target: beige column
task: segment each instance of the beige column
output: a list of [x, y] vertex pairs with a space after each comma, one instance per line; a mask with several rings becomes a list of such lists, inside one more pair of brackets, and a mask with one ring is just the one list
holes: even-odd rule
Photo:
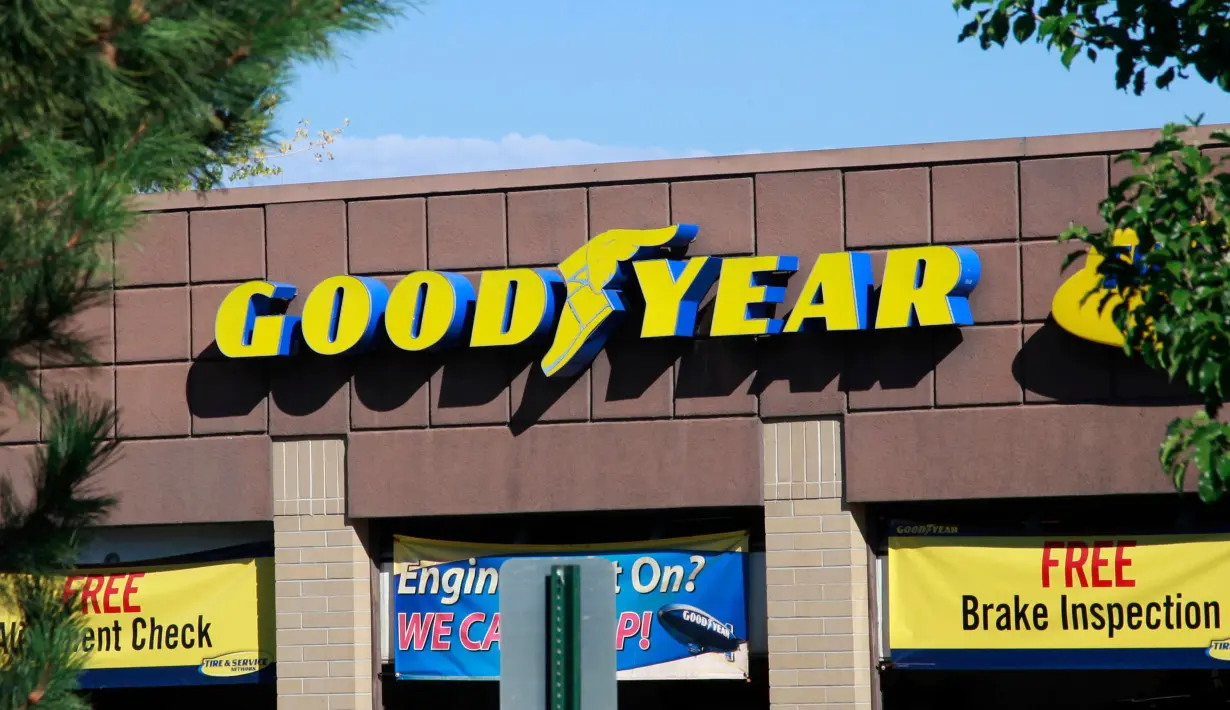
[[771, 706], [776, 710], [811, 708], [843, 708], [871, 710], [872, 669], [868, 593], [868, 552], [857, 511], [843, 504], [840, 421], [826, 420], [768, 422], [764, 424], [764, 485], [765, 489], [767, 606]]
[[339, 438], [274, 442], [271, 460], [274, 496], [278, 710], [371, 710], [373, 706], [373, 656], [371, 563], [363, 542], [364, 530], [345, 518], [345, 442]]

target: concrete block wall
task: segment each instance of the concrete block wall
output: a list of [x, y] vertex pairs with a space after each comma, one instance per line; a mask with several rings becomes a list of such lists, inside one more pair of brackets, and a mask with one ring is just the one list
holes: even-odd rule
[[771, 707], [777, 710], [801, 710], [805, 708], [839, 708], [866, 710], [872, 709], [872, 664], [868, 591], [869, 550], [861, 528], [860, 511], [843, 503], [840, 422], [835, 419], [767, 422], [763, 426], [768, 631]]
[[373, 655], [371, 562], [364, 543], [364, 526], [352, 524], [342, 513], [345, 506], [345, 442], [339, 438], [272, 442], [271, 470], [275, 504], [274, 526], [277, 621], [278, 710], [371, 710], [373, 706]]

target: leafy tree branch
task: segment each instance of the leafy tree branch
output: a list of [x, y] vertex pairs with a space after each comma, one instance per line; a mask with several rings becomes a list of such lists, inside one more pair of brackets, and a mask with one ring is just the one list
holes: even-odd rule
[[[1098, 231], [1074, 225], [1060, 239], [1079, 241], [1106, 257], [1097, 267], [1098, 308], [1109, 312], [1124, 337], [1124, 352], [1175, 381], [1181, 381], [1201, 397], [1203, 407], [1192, 416], [1173, 420], [1168, 427], [1158, 454], [1164, 471], [1179, 490], [1194, 467], [1199, 497], [1208, 502], [1219, 500], [1230, 486], [1230, 427], [1219, 421], [1230, 387], [1230, 164], [1202, 149], [1230, 143], [1230, 132], [1213, 132], [1205, 139], [1191, 130], [1200, 120], [1168, 124], [1149, 151], [1128, 151], [1116, 159], [1131, 165], [1131, 173], [1114, 186], [1099, 207], [1106, 228]], [[1161, 90], [1193, 70], [1201, 79], [1230, 92], [1230, 3], [1225, 0], [953, 0], [954, 10], [973, 13], [957, 41], [976, 37], [983, 49], [1034, 39], [1057, 51], [1066, 67], [1082, 52], [1093, 62], [1103, 53], [1115, 54], [1115, 87], [1141, 95], [1150, 81]]]
[[[1196, 466], [1198, 494], [1209, 503], [1222, 497], [1230, 480], [1230, 428], [1217, 420], [1230, 389], [1230, 247], [1228, 233], [1230, 206], [1230, 165], [1224, 157], [1216, 161], [1200, 148], [1199, 138], [1189, 138], [1189, 126], [1173, 124], [1164, 127], [1162, 137], [1149, 151], [1130, 151], [1117, 158], [1131, 165], [1133, 173], [1111, 188], [1109, 198], [1100, 205], [1107, 229], [1094, 232], [1082, 226], [1072, 227], [1061, 238], [1080, 241], [1108, 257], [1098, 267], [1101, 309], [1110, 308], [1116, 326], [1125, 335], [1124, 352], [1175, 381], [1182, 381], [1203, 400], [1203, 409], [1191, 417], [1176, 419], [1168, 428], [1160, 453], [1162, 465], [1176, 487], [1181, 489], [1190, 464]], [[1116, 244], [1116, 235], [1125, 233], [1139, 240], [1134, 248]], [[1214, 142], [1230, 143], [1229, 133], [1213, 132]]]
[[1011, 38], [1022, 44], [1032, 38], [1059, 52], [1065, 68], [1082, 53], [1092, 62], [1103, 52], [1115, 53], [1117, 87], [1142, 94], [1150, 80], [1159, 88], [1165, 88], [1177, 78], [1188, 78], [1190, 70], [1206, 81], [1230, 92], [1230, 6], [1219, 0], [1117, 0], [953, 0], [954, 8], [973, 12], [973, 18], [963, 27], [958, 41], [977, 38], [982, 48], [1003, 47]]

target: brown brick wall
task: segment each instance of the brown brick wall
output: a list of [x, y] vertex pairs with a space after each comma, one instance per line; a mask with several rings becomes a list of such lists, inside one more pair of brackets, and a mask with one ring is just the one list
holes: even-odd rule
[[[120, 284], [112, 303], [80, 317], [80, 329], [96, 336], [104, 369], [43, 368], [44, 384], [74, 383], [117, 400], [126, 455], [108, 475], [135, 499], [123, 501], [113, 522], [224, 521], [270, 517], [267, 437], [351, 435], [348, 456], [356, 481], [387, 481], [385, 446], [408, 452], [396, 475], [401, 486], [448, 480], [409, 463], [419, 457], [465, 472], [473, 462], [541, 472], [482, 500], [474, 509], [541, 499], [554, 509], [603, 503], [555, 490], [559, 472], [588, 464], [555, 456], [556, 435], [527, 433], [590, 422], [603, 456], [637, 447], [623, 423], [668, 419], [691, 440], [717, 448], [677, 447], [671, 462], [682, 472], [663, 498], [615, 484], [614, 507], [690, 505], [698, 497], [759, 503], [754, 451], [734, 450], [757, 437], [725, 435], [762, 417], [844, 416], [849, 446], [849, 496], [866, 502], [942, 493], [949, 497], [1155, 490], [1154, 430], [1119, 440], [1126, 467], [1087, 457], [1081, 477], [1035, 477], [1043, 459], [1087, 447], [1081, 424], [1109, 427], [1135, 417], [1151, 424], [1178, 393], [1108, 349], [1077, 342], [1046, 321], [1063, 252], [1053, 238], [1070, 223], [1096, 224], [1095, 204], [1108, 190], [1110, 154], [1151, 141], [1150, 131], [1065, 137], [689, 160], [266, 188], [148, 198], [149, 220], [117, 252]], [[549, 265], [607, 227], [659, 227], [674, 220], [700, 224], [697, 254], [797, 254], [805, 270], [821, 251], [870, 250], [882, 270], [884, 249], [917, 244], [967, 244], [979, 251], [985, 273], [971, 300], [977, 326], [960, 329], [662, 343], [636, 340], [636, 322], [628, 322], [588, 371], [569, 382], [547, 382], [536, 369], [539, 351], [517, 349], [424, 356], [389, 351], [338, 360], [307, 357], [263, 363], [222, 361], [211, 341], [215, 308], [228, 287], [245, 279], [264, 277], [296, 283], [302, 296], [328, 275], [352, 273], [394, 278], [423, 266], [467, 272], [508, 265]], [[503, 430], [493, 441], [499, 456], [454, 446], [457, 426]], [[418, 510], [412, 500], [357, 492], [384, 516]], [[22, 421], [4, 433], [5, 444], [33, 443], [41, 434], [36, 421]], [[995, 478], [966, 473], [967, 460], [994, 461]], [[1010, 461], [982, 455], [1005, 442], [1019, 455]], [[139, 500], [153, 479], [176, 492]], [[453, 509], [466, 513], [469, 492], [457, 491]], [[1070, 427], [1050, 426], [1051, 412], [1064, 412]], [[151, 450], [167, 454], [160, 467], [146, 460]], [[977, 423], [965, 438], [947, 429]], [[225, 449], [226, 470], [208, 463]], [[262, 499], [236, 501], [236, 490]], [[190, 480], [209, 469], [209, 484]]]

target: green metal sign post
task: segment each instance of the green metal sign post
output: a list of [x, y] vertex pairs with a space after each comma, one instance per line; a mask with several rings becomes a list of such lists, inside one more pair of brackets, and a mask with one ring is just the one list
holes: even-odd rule
[[557, 565], [552, 567], [547, 579], [547, 593], [548, 697], [547, 710], [580, 710], [581, 667], [580, 650], [581, 633], [580, 598], [580, 568], [575, 565]]
[[500, 647], [500, 710], [617, 710], [615, 582], [614, 566], [609, 560], [587, 557], [555, 557], [551, 558], [516, 558], [506, 561], [499, 570]]

